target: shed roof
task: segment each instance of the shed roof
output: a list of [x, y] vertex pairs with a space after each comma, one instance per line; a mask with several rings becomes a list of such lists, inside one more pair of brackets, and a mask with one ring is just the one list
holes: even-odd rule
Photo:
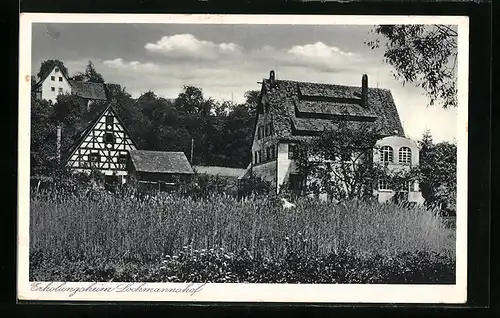
[[129, 151], [131, 161], [136, 171], [140, 172], [159, 173], [195, 174], [187, 158], [183, 152], [170, 152], [158, 151], [136, 150]]

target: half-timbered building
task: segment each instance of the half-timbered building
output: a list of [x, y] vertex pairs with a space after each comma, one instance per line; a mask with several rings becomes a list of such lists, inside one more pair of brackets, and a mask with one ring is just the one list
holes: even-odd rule
[[106, 183], [125, 183], [128, 174], [126, 165], [127, 163], [129, 151], [137, 149], [137, 144], [116, 112], [113, 107], [113, 103], [110, 103], [81, 133], [77, 140], [67, 151], [67, 164], [74, 172], [80, 172], [89, 173], [94, 170], [104, 174]]

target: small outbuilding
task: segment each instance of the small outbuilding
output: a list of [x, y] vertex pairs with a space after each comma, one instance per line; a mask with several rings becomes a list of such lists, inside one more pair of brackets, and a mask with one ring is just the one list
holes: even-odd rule
[[168, 189], [177, 186], [180, 182], [189, 180], [194, 174], [193, 169], [187, 158], [183, 152], [169, 152], [159, 151], [137, 150], [131, 150], [129, 153], [129, 158], [127, 162], [127, 169], [131, 180], [139, 183], [147, 188], [154, 188], [160, 190]]

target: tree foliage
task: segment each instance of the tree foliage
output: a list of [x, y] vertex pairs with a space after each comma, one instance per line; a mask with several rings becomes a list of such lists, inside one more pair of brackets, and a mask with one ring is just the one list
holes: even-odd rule
[[427, 130], [423, 135], [420, 145], [420, 176], [421, 180], [420, 185], [422, 194], [429, 205], [439, 204], [445, 209], [452, 211], [456, 211], [457, 179], [456, 169], [457, 161], [457, 148], [455, 144], [447, 142], [441, 142], [436, 144], [433, 142], [431, 132]]
[[392, 75], [404, 84], [413, 83], [418, 87], [422, 88], [425, 94], [429, 98], [431, 106], [438, 101], [444, 108], [457, 106], [456, 70], [457, 48], [457, 31], [450, 26], [444, 25], [378, 25], [372, 31], [376, 36], [383, 37], [383, 42], [380, 38], [364, 43], [373, 49], [383, 46], [385, 50], [384, 58], [387, 63], [394, 67], [395, 71]]
[[72, 79], [78, 81], [90, 82], [99, 83], [103, 83], [105, 82], [103, 76], [99, 73], [97, 71], [92, 61], [89, 60], [89, 61], [84, 72], [79, 72], [75, 73]]
[[372, 161], [373, 150], [379, 135], [377, 131], [367, 124], [361, 124], [357, 127], [353, 127], [344, 122], [340, 122], [337, 129], [324, 131], [319, 137], [300, 143], [296, 160], [297, 166], [304, 179], [302, 186], [306, 193], [326, 193], [331, 197], [338, 201], [355, 198], [364, 198], [371, 195], [372, 185], [380, 173]]
[[40, 68], [37, 74], [38, 79], [42, 79], [49, 75], [52, 70], [55, 66], [58, 66], [64, 74], [68, 74], [68, 70], [62, 61], [58, 60], [54, 60], [50, 59], [52, 60], [44, 60], [41, 64]]

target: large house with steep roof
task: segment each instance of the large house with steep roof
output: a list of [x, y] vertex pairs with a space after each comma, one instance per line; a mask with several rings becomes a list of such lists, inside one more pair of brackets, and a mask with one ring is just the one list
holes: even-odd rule
[[78, 97], [79, 103], [83, 106], [88, 108], [93, 103], [97, 101], [105, 101], [108, 99], [106, 85], [103, 83], [96, 83], [71, 80], [66, 73], [62, 69], [55, 65], [52, 70], [44, 78], [40, 78], [38, 82], [33, 85], [32, 89], [36, 98], [46, 100], [53, 104], [57, 101], [57, 96], [64, 94], [72, 94]]
[[[326, 129], [335, 129], [341, 121], [355, 127], [358, 123], [370, 123], [380, 130], [380, 140], [376, 143], [381, 152], [376, 152], [373, 160], [383, 161], [389, 168], [396, 169], [406, 166], [418, 165], [418, 156], [419, 150], [416, 142], [405, 137], [404, 131], [391, 92], [386, 89], [368, 87], [368, 75], [362, 75], [362, 86], [348, 86], [275, 79], [275, 72], [271, 70], [269, 78], [263, 80], [261, 90], [251, 150], [252, 159], [242, 179], [256, 177], [271, 183], [278, 193], [285, 183], [295, 188], [302, 180], [294, 160], [294, 146], [303, 141], [319, 135]], [[378, 186], [373, 189], [380, 202], [387, 201], [394, 196], [395, 192], [380, 181]], [[423, 202], [417, 181], [408, 186], [408, 200], [414, 202]]]

